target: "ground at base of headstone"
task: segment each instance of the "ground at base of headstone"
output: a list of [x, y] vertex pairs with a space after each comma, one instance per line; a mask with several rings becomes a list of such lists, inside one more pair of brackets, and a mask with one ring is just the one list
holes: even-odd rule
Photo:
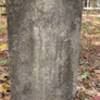
[[[85, 36], [85, 42], [87, 38], [88, 42], [89, 41], [84, 47], [81, 51], [80, 58], [81, 58], [80, 63], [79, 69], [80, 67], [80, 69], [78, 73], [78, 81], [77, 88], [76, 99], [74, 100], [100, 100], [100, 51], [99, 38], [99, 34], [95, 35], [92, 34], [91, 36], [86, 34], [84, 34]], [[4, 17], [0, 18], [0, 100], [10, 100], [11, 95], [10, 92], [10, 81], [8, 65], [9, 62], [8, 57], [9, 59], [8, 49], [8, 45], [7, 32], [6, 27], [7, 29], [6, 18], [7, 17]], [[97, 44], [95, 45], [90, 46], [91, 40], [93, 44]], [[98, 26], [99, 27], [100, 27], [100, 26], [97, 22]], [[100, 30], [96, 30], [97, 32]], [[92, 21], [91, 17], [89, 20], [91, 19]], [[82, 43], [84, 43], [83, 41]], [[99, 41], [96, 41], [97, 40]]]

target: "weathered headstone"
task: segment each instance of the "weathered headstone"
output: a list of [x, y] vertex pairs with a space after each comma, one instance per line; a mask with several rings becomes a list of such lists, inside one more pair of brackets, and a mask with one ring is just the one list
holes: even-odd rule
[[75, 94], [76, 76], [78, 64], [79, 50], [79, 37], [81, 17], [81, 0], [8, 0], [7, 2], [8, 20], [9, 44], [10, 58], [11, 80], [12, 84], [11, 86], [12, 96], [12, 100], [73, 100], [74, 94]]

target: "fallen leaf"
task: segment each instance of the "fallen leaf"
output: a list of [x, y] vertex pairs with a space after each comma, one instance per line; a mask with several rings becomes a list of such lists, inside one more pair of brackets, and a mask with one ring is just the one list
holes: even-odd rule
[[95, 100], [100, 100], [100, 96], [96, 96], [92, 99]]
[[1, 44], [0, 45], [0, 52], [7, 50], [8, 50], [8, 46], [7, 43], [3, 43]]

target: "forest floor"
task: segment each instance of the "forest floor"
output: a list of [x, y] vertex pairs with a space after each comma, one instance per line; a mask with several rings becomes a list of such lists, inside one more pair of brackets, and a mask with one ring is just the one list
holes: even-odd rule
[[8, 62], [9, 64], [8, 55], [9, 57], [8, 52], [8, 39], [7, 28], [7, 24], [6, 17], [1, 17], [0, 15], [0, 100], [10, 100], [10, 82], [9, 73]]
[[[82, 26], [81, 37], [81, 45], [80, 60], [80, 64], [78, 76], [78, 81], [77, 90], [76, 99], [74, 100], [100, 100], [100, 17], [91, 16], [87, 15], [89, 16], [83, 16]], [[8, 47], [7, 26], [6, 17], [0, 17], [0, 100], [10, 100], [10, 85], [9, 70], [8, 66], [9, 60]]]
[[80, 65], [79, 69], [80, 68], [78, 77], [78, 81], [77, 92], [76, 97], [78, 98], [75, 100], [100, 100], [100, 17], [95, 16], [91, 16], [87, 15], [88, 16], [83, 16], [81, 32], [81, 46], [80, 61]]

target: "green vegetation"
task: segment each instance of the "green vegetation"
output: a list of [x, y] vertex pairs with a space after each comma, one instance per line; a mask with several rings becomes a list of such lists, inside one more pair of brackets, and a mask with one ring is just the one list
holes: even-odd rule
[[94, 20], [88, 20], [83, 22], [82, 25], [82, 33], [95, 34], [100, 34], [100, 17], [95, 17]]
[[0, 59], [0, 65], [4, 66], [2, 65], [8, 65], [8, 59]]

